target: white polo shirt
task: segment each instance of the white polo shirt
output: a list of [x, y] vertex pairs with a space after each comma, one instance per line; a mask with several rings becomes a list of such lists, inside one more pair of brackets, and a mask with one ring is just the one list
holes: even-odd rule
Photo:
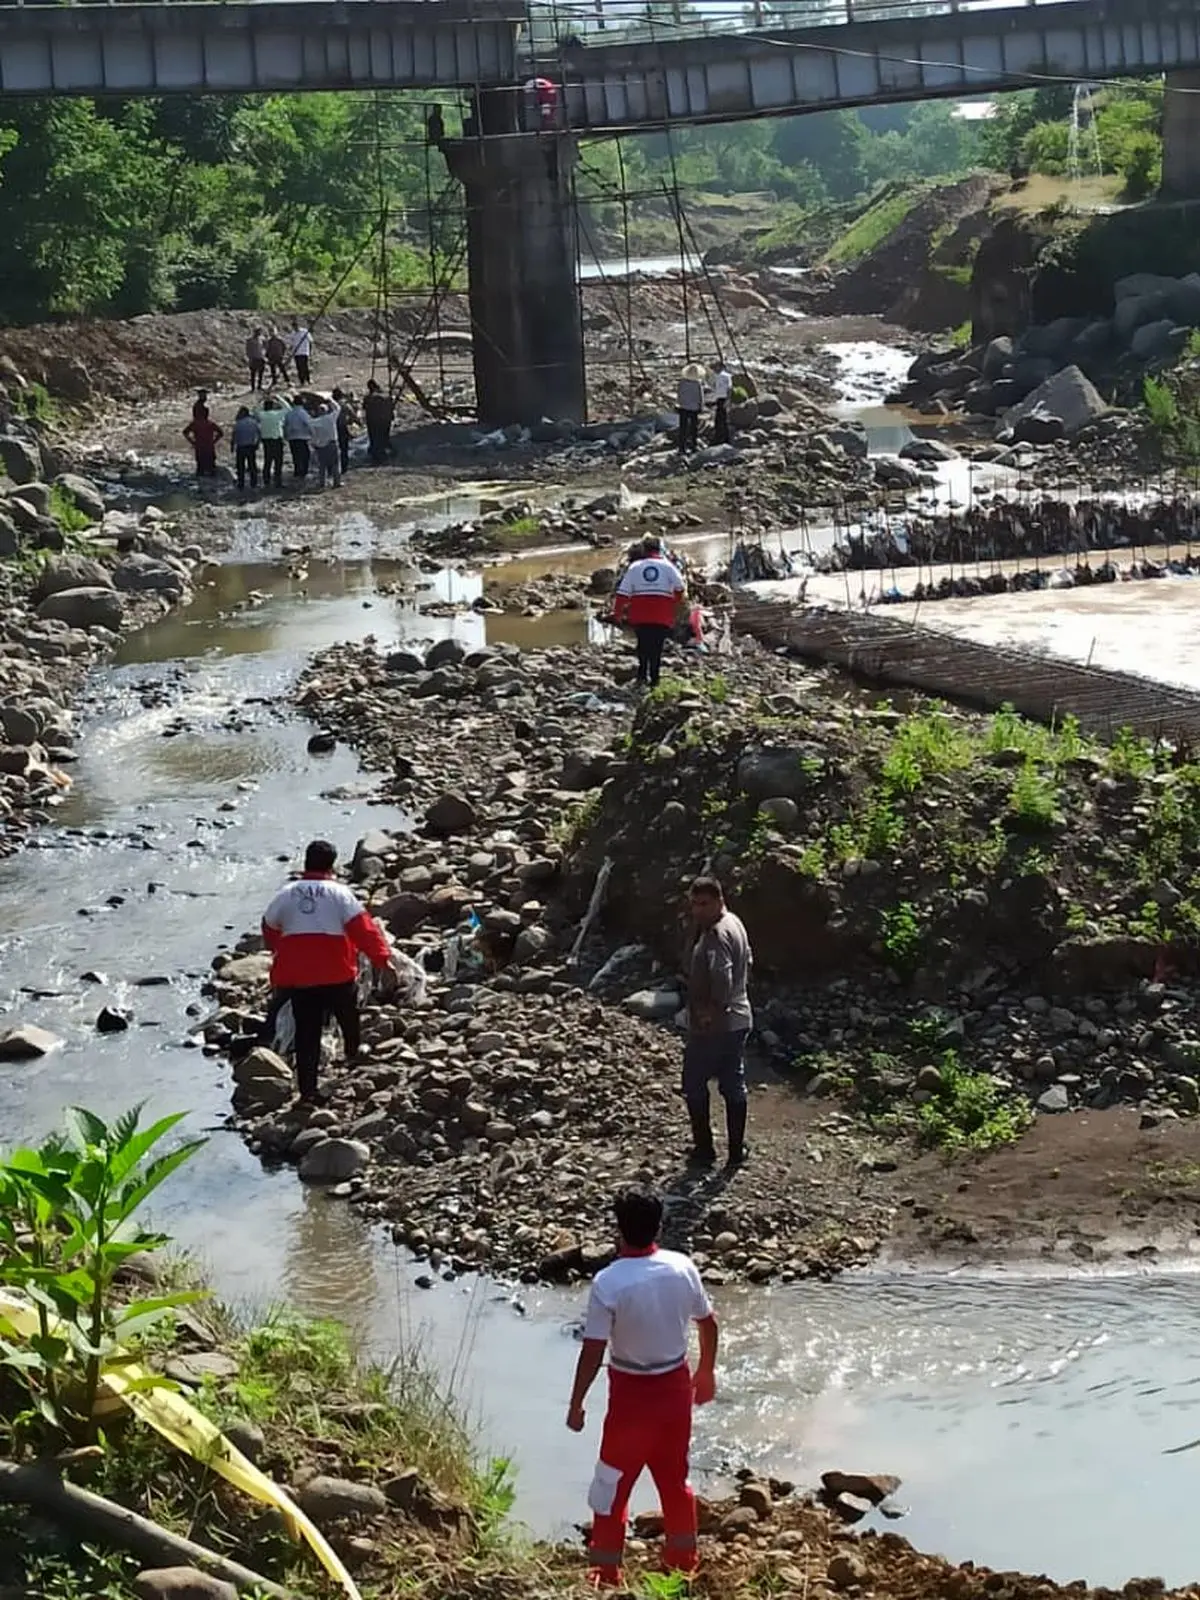
[[648, 1254], [623, 1256], [599, 1273], [592, 1283], [584, 1329], [584, 1339], [607, 1340], [613, 1370], [638, 1375], [657, 1375], [675, 1370], [686, 1360], [690, 1323], [712, 1315], [712, 1307], [693, 1261], [682, 1253], [656, 1248]]
[[732, 380], [730, 373], [725, 370], [719, 370], [713, 377], [713, 388], [714, 398], [718, 400], [728, 400], [731, 394]]

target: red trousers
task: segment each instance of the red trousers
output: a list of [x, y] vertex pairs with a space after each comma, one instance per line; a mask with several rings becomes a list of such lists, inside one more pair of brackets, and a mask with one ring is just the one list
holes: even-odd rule
[[695, 1497], [687, 1476], [691, 1434], [693, 1397], [691, 1373], [686, 1363], [668, 1374], [649, 1376], [632, 1375], [609, 1369], [609, 1401], [596, 1472], [588, 1499], [594, 1515], [589, 1551], [591, 1573], [598, 1584], [616, 1586], [621, 1583], [628, 1503], [633, 1489], [644, 1468], [650, 1471], [658, 1493], [664, 1521], [663, 1569], [692, 1572], [697, 1568], [697, 1514]]

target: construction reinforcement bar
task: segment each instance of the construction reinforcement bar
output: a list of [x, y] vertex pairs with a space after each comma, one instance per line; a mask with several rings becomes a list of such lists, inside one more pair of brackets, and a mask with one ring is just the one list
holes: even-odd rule
[[1119, 671], [1081, 665], [1013, 648], [979, 643], [900, 620], [833, 609], [817, 609], [740, 595], [734, 605], [734, 627], [772, 648], [785, 649], [805, 659], [841, 667], [862, 682], [915, 690], [992, 712], [1007, 704], [1027, 717], [1052, 725], [1072, 715], [1090, 735], [1108, 739], [1126, 727], [1145, 740], [1162, 740], [1200, 752], [1200, 694]]

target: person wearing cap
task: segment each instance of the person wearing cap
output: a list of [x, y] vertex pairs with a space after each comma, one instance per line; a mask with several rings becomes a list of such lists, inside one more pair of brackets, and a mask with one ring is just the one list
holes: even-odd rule
[[637, 682], [653, 688], [659, 683], [663, 648], [674, 626], [685, 588], [683, 577], [676, 566], [664, 555], [661, 540], [651, 535], [643, 541], [641, 558], [631, 562], [618, 584], [613, 615], [618, 624], [626, 623], [633, 628], [637, 641]]
[[[657, 1242], [663, 1219], [663, 1199], [651, 1190], [630, 1187], [615, 1197], [619, 1252], [617, 1260], [596, 1275], [591, 1288], [566, 1423], [573, 1433], [584, 1430], [586, 1397], [609, 1351], [609, 1397], [598, 1458], [587, 1501], [594, 1515], [589, 1546], [590, 1579], [597, 1587], [620, 1587], [629, 1499], [643, 1470], [650, 1470], [660, 1499], [664, 1531], [663, 1569], [690, 1575], [698, 1566], [697, 1505], [688, 1477], [693, 1407], [711, 1402], [716, 1392], [715, 1368], [719, 1335], [714, 1312], [694, 1262], [682, 1253], [661, 1249]], [[694, 1373], [687, 1362], [691, 1323], [698, 1327], [699, 1359]]]
[[697, 363], [690, 363], [683, 369], [678, 384], [677, 405], [679, 416], [678, 449], [681, 455], [698, 448], [700, 414], [704, 403], [704, 369]]

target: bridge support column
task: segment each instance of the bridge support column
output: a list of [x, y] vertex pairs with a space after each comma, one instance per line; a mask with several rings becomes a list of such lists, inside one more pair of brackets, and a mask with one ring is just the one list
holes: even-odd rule
[[570, 178], [578, 150], [572, 137], [560, 134], [507, 132], [489, 138], [487, 106], [480, 106], [484, 137], [445, 142], [443, 150], [451, 170], [464, 184], [468, 221], [469, 298], [473, 328], [473, 359], [479, 421], [492, 425], [541, 420], [584, 420], [585, 396], [581, 318], [576, 284], [577, 228]]
[[[1164, 198], [1181, 199], [1200, 197], [1200, 69], [1181, 69], [1166, 73], [1163, 118], [1163, 161], [1161, 193]], [[1180, 89], [1192, 92], [1171, 92]]]

